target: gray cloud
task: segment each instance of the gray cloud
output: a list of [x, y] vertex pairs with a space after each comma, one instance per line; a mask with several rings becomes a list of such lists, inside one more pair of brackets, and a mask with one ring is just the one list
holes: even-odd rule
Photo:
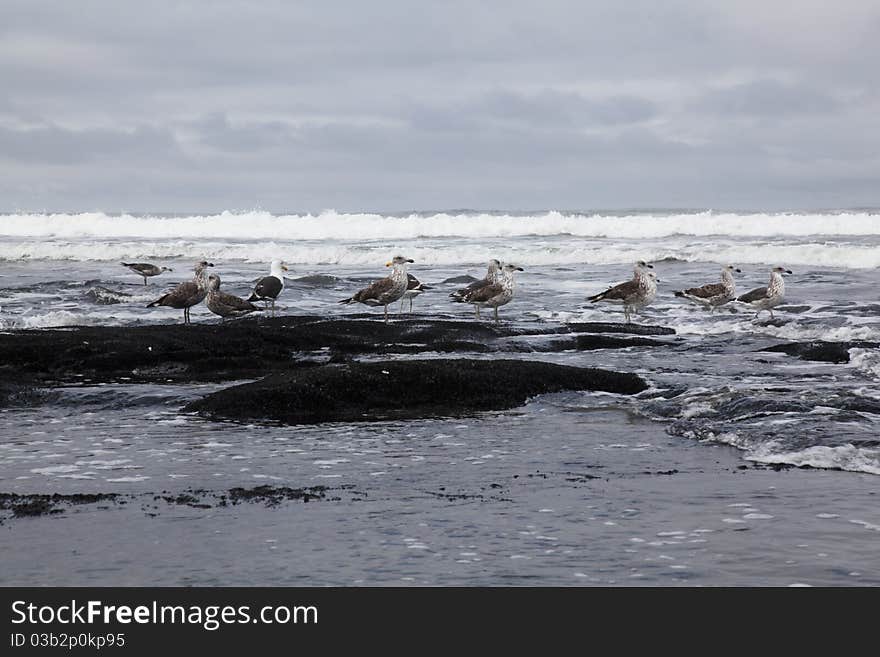
[[176, 141], [172, 133], [166, 129], [159, 129], [149, 126], [138, 126], [130, 130], [94, 129], [72, 130], [50, 124], [18, 129], [0, 127], [0, 158], [25, 163], [39, 163], [69, 165], [77, 165], [95, 160], [131, 162], [173, 157], [179, 154]]
[[835, 3], [805, 0], [795, 13], [755, 0], [738, 3], [689, 0], [617, 2], [428, 2], [415, 11], [403, 0], [362, 3], [217, 1], [139, 5], [102, 0], [60, 4], [37, 0], [6, 0], [0, 34], [0, 193], [7, 208], [199, 211], [256, 207], [278, 210], [443, 208], [573, 208], [654, 206], [775, 207], [878, 204], [880, 77], [877, 66], [880, 7], [870, 0]]
[[697, 104], [698, 109], [724, 114], [757, 116], [782, 119], [804, 114], [815, 114], [830, 113], [841, 108], [841, 103], [826, 93], [803, 84], [789, 84], [770, 79], [760, 79], [712, 91], [702, 98]]

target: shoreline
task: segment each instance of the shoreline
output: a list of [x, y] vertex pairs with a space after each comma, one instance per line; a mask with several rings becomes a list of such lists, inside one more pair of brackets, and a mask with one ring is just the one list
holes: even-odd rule
[[[228, 407], [223, 394], [262, 390], [269, 382], [324, 381], [322, 373], [353, 367], [389, 369], [391, 363], [442, 368], [449, 357], [464, 357], [493, 373], [513, 362], [530, 374], [509, 373], [529, 386], [541, 384], [535, 366], [587, 372], [589, 368], [552, 365], [546, 359], [610, 338], [650, 340], [652, 344], [599, 350], [589, 363], [638, 362], [639, 356], [616, 362], [613, 353], [652, 354], [681, 349], [687, 340], [662, 328], [603, 324], [489, 324], [446, 319], [406, 319], [386, 325], [378, 318], [285, 317], [223, 325], [100, 327], [0, 334], [0, 350], [10, 358], [0, 372], [1, 412], [34, 416], [31, 426], [41, 432], [40, 407], [54, 388], [94, 387], [82, 398], [93, 400], [121, 383], [124, 390], [103, 425], [88, 432], [88, 419], [77, 419], [86, 432], [82, 447], [40, 469], [28, 464], [0, 480], [0, 532], [4, 533], [2, 585], [234, 585], [793, 585], [879, 585], [880, 566], [874, 557], [880, 517], [875, 475], [751, 462], [735, 447], [669, 434], [668, 425], [639, 416], [620, 398], [584, 399], [581, 384], [502, 406], [390, 421], [379, 414], [370, 420], [285, 426], [257, 421], [216, 422], [181, 412], [197, 396]], [[127, 449], [102, 457], [103, 435], [114, 441], [120, 423], [134, 427]], [[137, 388], [171, 391], [142, 407], [127, 408], [125, 395]], [[785, 359], [842, 352], [814, 345], [773, 355]], [[76, 394], [64, 403], [85, 418], [89, 408]], [[430, 392], [430, 376], [406, 379]], [[174, 365], [149, 372], [165, 357]], [[247, 373], [257, 382], [238, 385]], [[450, 351], [434, 350], [433, 339]]]
[[765, 466], [744, 461], [736, 448], [666, 436], [655, 423], [628, 418], [632, 438], [625, 442], [603, 443], [603, 428], [626, 422], [625, 412], [611, 409], [583, 413], [584, 442], [547, 437], [539, 449], [544, 467], [535, 469], [535, 455], [516, 454], [467, 469], [413, 468], [394, 478], [376, 478], [358, 469], [315, 489], [317, 479], [273, 482], [270, 486], [239, 488], [239, 504], [225, 503], [235, 487], [218, 490], [186, 487], [128, 494], [84, 504], [58, 503], [62, 513], [4, 519], [0, 531], [19, 545], [41, 543], [42, 559], [36, 565], [25, 550], [5, 550], [3, 585], [130, 585], [148, 582], [157, 585], [522, 585], [880, 585], [880, 566], [874, 557], [880, 522], [874, 476], [839, 471]]

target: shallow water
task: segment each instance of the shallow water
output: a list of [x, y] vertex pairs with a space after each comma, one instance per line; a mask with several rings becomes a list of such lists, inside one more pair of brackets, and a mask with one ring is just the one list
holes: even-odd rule
[[[61, 583], [350, 584], [367, 583], [526, 584], [877, 584], [880, 574], [875, 548], [880, 521], [876, 495], [880, 458], [880, 350], [853, 347], [849, 364], [814, 363], [759, 349], [790, 340], [880, 340], [880, 302], [875, 293], [880, 239], [869, 216], [843, 234], [761, 235], [759, 222], [743, 219], [731, 233], [715, 238], [688, 215], [668, 231], [652, 220], [642, 237], [550, 234], [554, 217], [541, 219], [531, 235], [515, 220], [494, 224], [475, 242], [464, 235], [411, 235], [401, 228], [392, 241], [364, 236], [363, 222], [347, 218], [350, 237], [295, 239], [280, 232], [271, 243], [228, 237], [200, 242], [191, 221], [174, 237], [163, 223], [152, 235], [28, 234], [0, 232], [0, 330], [86, 324], [126, 325], [180, 321], [180, 311], [144, 308], [169, 285], [186, 278], [195, 258], [212, 258], [226, 290], [244, 296], [267, 267], [258, 258], [284, 257], [292, 266], [278, 312], [341, 315], [365, 310], [335, 303], [384, 272], [383, 262], [396, 251], [417, 259], [411, 271], [433, 289], [414, 300], [416, 315], [471, 317], [471, 308], [449, 303], [447, 278], [484, 274], [476, 256], [510, 258], [523, 267], [514, 301], [500, 311], [504, 321], [520, 324], [622, 320], [619, 308], [586, 304], [585, 297], [629, 277], [632, 259], [654, 258], [661, 292], [638, 322], [676, 328], [663, 347], [504, 355], [638, 372], [652, 387], [635, 398], [583, 393], [546, 396], [513, 411], [469, 418], [349, 425], [270, 427], [210, 423], [178, 412], [185, 402], [220, 386], [76, 385], [48, 392], [44, 407], [0, 410], [0, 492], [118, 492], [135, 496], [125, 505], [74, 507], [55, 517], [10, 520], [3, 527], [4, 583]], [[770, 321], [734, 304], [712, 315], [673, 296], [671, 291], [717, 279], [720, 263], [707, 260], [715, 254], [741, 267], [740, 292], [765, 284], [770, 264], [789, 266], [786, 303]], [[199, 509], [153, 501], [155, 493], [261, 485], [329, 486], [337, 498], [312, 504]], [[144, 284], [115, 259], [156, 261], [175, 270]], [[844, 471], [771, 470], [757, 464], [807, 465]], [[194, 322], [217, 321], [202, 305], [192, 311]], [[33, 564], [23, 546], [35, 546], [41, 558]], [[326, 219], [329, 232], [342, 229]]]
[[[88, 421], [91, 430], [52, 431], [53, 461], [70, 467], [51, 471], [34, 451], [35, 435], [19, 441], [19, 466], [30, 478], [4, 482], [19, 490], [114, 491], [133, 494], [127, 504], [73, 507], [58, 517], [10, 520], [3, 528], [4, 583], [227, 584], [551, 584], [704, 585], [880, 584], [876, 545], [880, 525], [874, 476], [830, 471], [739, 470], [742, 462], [733, 450], [663, 434], [653, 423], [621, 408], [587, 409], [581, 394], [545, 397], [517, 411], [471, 418], [388, 424], [286, 428], [212, 424], [139, 409]], [[292, 501], [271, 509], [255, 504], [205, 509], [169, 504], [157, 498], [203, 488], [211, 490], [265, 484], [330, 487], [328, 499], [306, 504]]]

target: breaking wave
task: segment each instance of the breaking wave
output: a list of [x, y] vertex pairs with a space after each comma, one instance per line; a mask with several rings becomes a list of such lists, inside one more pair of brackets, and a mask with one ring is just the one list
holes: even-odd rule
[[0, 215], [0, 260], [94, 260], [206, 258], [230, 261], [265, 262], [280, 257], [293, 264], [373, 265], [398, 249], [423, 264], [479, 263], [492, 256], [533, 265], [619, 264], [641, 259], [803, 265], [854, 268], [880, 268], [880, 216], [871, 214], [757, 214], [745, 215], [710, 213], [623, 216], [548, 213], [529, 215], [468, 213], [395, 216], [326, 212], [316, 215], [273, 215], [265, 212], [225, 213], [208, 216], [154, 216], [108, 215], [101, 213]]
[[201, 241], [175, 239], [135, 241], [47, 239], [12, 240], [0, 238], [0, 261], [37, 260], [96, 261], [198, 259], [265, 263], [281, 256], [288, 264], [305, 265], [333, 264], [350, 266], [371, 265], [385, 261], [393, 253], [401, 251], [421, 264], [444, 265], [464, 263], [482, 263], [492, 256], [526, 265], [627, 264], [637, 260], [732, 263], [740, 265], [784, 263], [790, 267], [880, 268], [880, 249], [877, 244], [846, 244], [830, 245], [815, 243], [800, 244], [772, 243], [695, 243], [682, 238], [669, 238], [663, 242], [615, 242], [568, 238], [450, 239], [442, 241], [389, 239], [381, 242], [333, 241], [285, 242], [277, 239], [243, 242], [222, 242], [212, 238]]
[[419, 214], [400, 216], [326, 211], [317, 215], [275, 215], [263, 211], [238, 213], [228, 212], [205, 216], [140, 216], [97, 213], [67, 214], [20, 214], [0, 215], [0, 236], [67, 238], [195, 239], [199, 238], [305, 240], [325, 239], [362, 240], [413, 239], [423, 237], [465, 237], [472, 238], [564, 235], [599, 238], [653, 239], [675, 235], [757, 237], [794, 236], [880, 236], [880, 216], [868, 213], [810, 214], [737, 214], [708, 212], [681, 214], [647, 214], [613, 215], [564, 213], [553, 211], [540, 214], [453, 213]]

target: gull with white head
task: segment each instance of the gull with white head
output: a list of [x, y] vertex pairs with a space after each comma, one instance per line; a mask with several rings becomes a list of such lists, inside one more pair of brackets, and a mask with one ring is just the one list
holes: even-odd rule
[[259, 279], [256, 284], [253, 292], [247, 301], [250, 302], [259, 301], [263, 301], [266, 308], [270, 303], [273, 317], [275, 310], [275, 302], [284, 288], [284, 273], [289, 269], [279, 260], [272, 260], [270, 267], [270, 274]]

